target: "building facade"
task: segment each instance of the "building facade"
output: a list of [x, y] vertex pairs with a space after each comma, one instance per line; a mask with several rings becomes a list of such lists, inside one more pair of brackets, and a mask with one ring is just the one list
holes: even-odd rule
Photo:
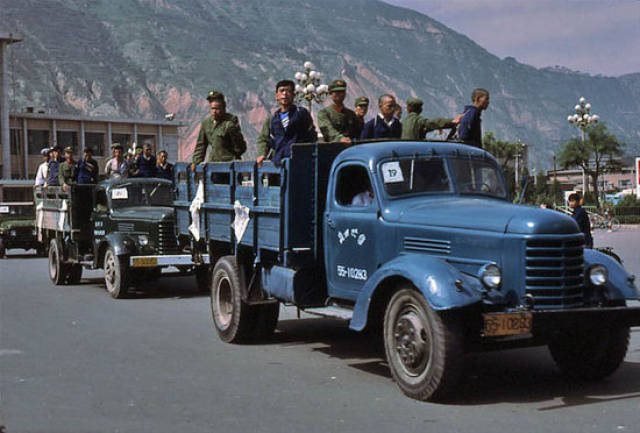
[[[59, 145], [62, 149], [69, 146], [74, 149], [76, 160], [82, 157], [84, 149], [91, 147], [101, 170], [111, 155], [110, 143], [119, 143], [126, 150], [135, 146], [141, 146], [147, 143], [151, 144], [155, 153], [165, 149], [168, 153], [170, 163], [177, 160], [180, 141], [180, 129], [183, 125], [180, 121], [104, 118], [26, 112], [24, 113], [11, 113], [9, 117], [10, 152], [10, 165], [11, 179], [0, 180], [0, 200], [21, 200], [25, 194], [23, 185], [32, 185], [38, 167], [42, 160], [40, 152], [43, 148]], [[0, 164], [5, 167], [4, 160], [6, 152], [1, 152]]]

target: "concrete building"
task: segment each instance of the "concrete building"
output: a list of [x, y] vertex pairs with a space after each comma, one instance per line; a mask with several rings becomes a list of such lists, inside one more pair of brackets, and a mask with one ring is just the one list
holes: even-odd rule
[[23, 198], [25, 186], [31, 187], [38, 166], [42, 160], [40, 150], [55, 144], [63, 148], [70, 146], [75, 149], [76, 159], [80, 158], [85, 147], [91, 147], [102, 171], [111, 153], [110, 143], [119, 143], [126, 149], [132, 147], [134, 142], [138, 146], [148, 143], [152, 145], [154, 151], [167, 150], [170, 162], [175, 162], [178, 156], [179, 140], [179, 128], [184, 125], [180, 121], [104, 118], [64, 115], [52, 115], [44, 113], [34, 113], [32, 108], [23, 113], [11, 113], [9, 121], [10, 163], [5, 165], [5, 155], [4, 148], [0, 162], [3, 167], [3, 174], [5, 167], [10, 167], [10, 179], [5, 178], [0, 183], [0, 200], [19, 200]]
[[[632, 158], [623, 158], [623, 168], [614, 172], [608, 172], [604, 173], [599, 177], [598, 182], [599, 191], [608, 193], [636, 187], [635, 186], [636, 172]], [[570, 169], [568, 170], [550, 170], [546, 172], [548, 183], [552, 183], [556, 178], [563, 190], [574, 190], [583, 191], [583, 184], [582, 169]], [[591, 182], [589, 176], [587, 181]], [[592, 189], [590, 183], [589, 188]]]

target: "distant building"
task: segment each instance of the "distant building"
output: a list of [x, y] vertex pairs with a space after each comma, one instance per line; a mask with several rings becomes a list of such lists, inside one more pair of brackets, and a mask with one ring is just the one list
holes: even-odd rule
[[[624, 158], [622, 162], [624, 167], [614, 172], [606, 172], [600, 175], [598, 181], [598, 187], [600, 192], [615, 192], [635, 187], [635, 180], [636, 174], [633, 161], [633, 158]], [[567, 170], [548, 170], [546, 173], [548, 183], [552, 183], [556, 179], [560, 185], [562, 190], [573, 190], [582, 191], [583, 187], [583, 175], [581, 169], [569, 169]], [[592, 182], [588, 176], [586, 181]], [[589, 185], [591, 189], [591, 182]]]
[[[11, 179], [0, 179], [0, 201], [30, 199], [31, 191], [24, 188], [32, 186], [36, 171], [42, 159], [40, 153], [41, 149], [57, 143], [62, 149], [70, 145], [75, 151], [76, 159], [81, 157], [86, 147], [91, 147], [102, 171], [107, 159], [111, 156], [110, 143], [119, 143], [126, 149], [132, 147], [134, 142], [138, 147], [149, 142], [156, 152], [162, 149], [167, 150], [170, 162], [178, 159], [179, 140], [179, 128], [185, 125], [178, 121], [106, 118], [65, 115], [52, 115], [44, 113], [36, 113], [31, 109], [23, 113], [11, 113], [9, 117], [10, 135], [10, 165]], [[4, 165], [4, 160], [0, 157], [0, 165]], [[6, 152], [0, 152], [1, 157]]]

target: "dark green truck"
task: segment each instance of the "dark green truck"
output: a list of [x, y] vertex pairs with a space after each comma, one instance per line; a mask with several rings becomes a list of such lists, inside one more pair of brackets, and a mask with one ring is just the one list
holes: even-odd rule
[[4, 258], [8, 249], [22, 249], [26, 250], [35, 249], [38, 256], [42, 256], [46, 255], [46, 250], [44, 245], [38, 241], [34, 218], [34, 202], [5, 202], [0, 204], [0, 258]]
[[96, 185], [72, 185], [65, 192], [59, 187], [37, 188], [34, 195], [38, 210], [37, 227], [42, 233], [42, 240], [49, 245], [49, 277], [54, 284], [75, 284], [80, 281], [83, 269], [104, 269], [106, 289], [113, 298], [126, 297], [130, 286], [153, 281], [162, 275], [162, 268], [172, 266], [196, 274], [199, 285], [208, 286], [208, 257], [194, 257], [178, 245], [175, 230], [175, 213], [172, 205], [174, 190], [172, 182], [156, 178], [107, 179]]

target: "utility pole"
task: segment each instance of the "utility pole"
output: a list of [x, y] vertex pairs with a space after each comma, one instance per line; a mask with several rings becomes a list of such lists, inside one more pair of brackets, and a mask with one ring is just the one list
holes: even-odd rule
[[2, 179], [10, 179], [12, 171], [11, 166], [10, 134], [9, 123], [9, 108], [8, 88], [8, 65], [6, 51], [7, 46], [13, 43], [21, 41], [21, 39], [16, 37], [10, 33], [0, 32], [0, 143], [2, 146]]

